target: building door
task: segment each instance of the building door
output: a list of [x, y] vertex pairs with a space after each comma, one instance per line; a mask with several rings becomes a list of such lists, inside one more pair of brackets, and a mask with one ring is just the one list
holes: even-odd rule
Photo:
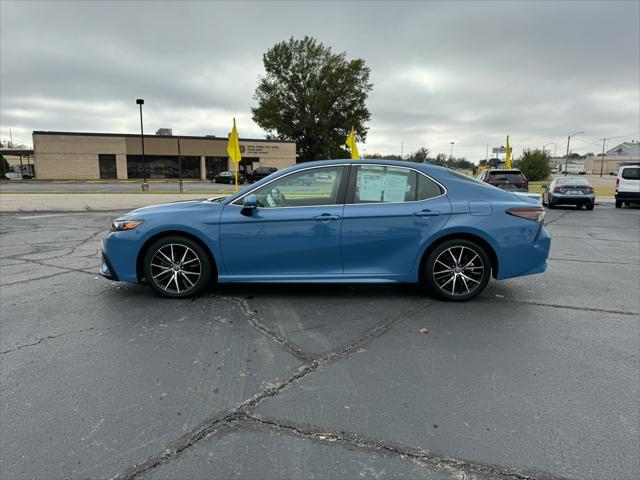
[[116, 154], [100, 154], [98, 159], [99, 161], [99, 165], [100, 179], [117, 179]]

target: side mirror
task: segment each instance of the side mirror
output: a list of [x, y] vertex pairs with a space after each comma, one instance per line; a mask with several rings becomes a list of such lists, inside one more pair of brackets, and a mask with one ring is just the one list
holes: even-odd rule
[[256, 209], [257, 207], [257, 198], [255, 194], [250, 194], [246, 196], [245, 196], [243, 200], [243, 208], [248, 209]]

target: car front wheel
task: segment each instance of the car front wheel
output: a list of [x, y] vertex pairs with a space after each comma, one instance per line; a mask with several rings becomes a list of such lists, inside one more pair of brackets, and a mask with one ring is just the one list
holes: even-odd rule
[[451, 301], [463, 301], [473, 298], [484, 290], [490, 278], [491, 272], [491, 265], [490, 260], [485, 250], [474, 242], [462, 239], [458, 240], [453, 239], [439, 245], [430, 253], [425, 266], [425, 276], [430, 289], [443, 299]]
[[172, 298], [185, 298], [194, 296], [202, 292], [210, 282], [212, 267], [208, 256], [203, 248], [196, 242], [186, 237], [172, 236], [160, 239], [152, 244], [145, 254], [143, 266], [146, 279], [156, 292], [165, 297]]

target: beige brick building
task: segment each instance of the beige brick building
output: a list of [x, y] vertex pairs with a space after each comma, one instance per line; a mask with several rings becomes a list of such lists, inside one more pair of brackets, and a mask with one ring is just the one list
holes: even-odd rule
[[[38, 180], [80, 180], [153, 178], [179, 178], [179, 157], [182, 165], [182, 176], [186, 179], [205, 179], [224, 170], [234, 170], [232, 163], [226, 155], [227, 139], [223, 137], [210, 137], [159, 135], [144, 135], [144, 163], [142, 159], [141, 139], [139, 134], [119, 134], [33, 131], [33, 138], [35, 175]], [[269, 141], [260, 139], [240, 139], [240, 146], [243, 158], [240, 167], [240, 172], [250, 172], [261, 166], [275, 167], [279, 169], [296, 163], [296, 145], [292, 142]]]

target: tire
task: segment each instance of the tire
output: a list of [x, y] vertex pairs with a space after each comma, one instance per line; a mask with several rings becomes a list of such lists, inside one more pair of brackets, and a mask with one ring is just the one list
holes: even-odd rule
[[198, 295], [209, 285], [211, 278], [212, 266], [207, 253], [201, 245], [187, 237], [175, 236], [161, 238], [152, 244], [146, 252], [143, 262], [144, 273], [148, 282], [157, 293], [164, 297], [177, 299], [192, 297]]
[[594, 210], [594, 203], [588, 203], [586, 206], [587, 210]]
[[615, 200], [615, 208], [621, 208], [623, 202], [618, 200]]
[[549, 201], [548, 204], [548, 208], [550, 209], [554, 209], [556, 205], [553, 202]]
[[487, 285], [491, 275], [491, 264], [488, 254], [484, 249], [474, 242], [462, 239], [454, 239], [446, 241], [439, 245], [430, 253], [425, 265], [425, 278], [429, 289], [442, 299], [449, 301], [466, 301], [481, 293]]

